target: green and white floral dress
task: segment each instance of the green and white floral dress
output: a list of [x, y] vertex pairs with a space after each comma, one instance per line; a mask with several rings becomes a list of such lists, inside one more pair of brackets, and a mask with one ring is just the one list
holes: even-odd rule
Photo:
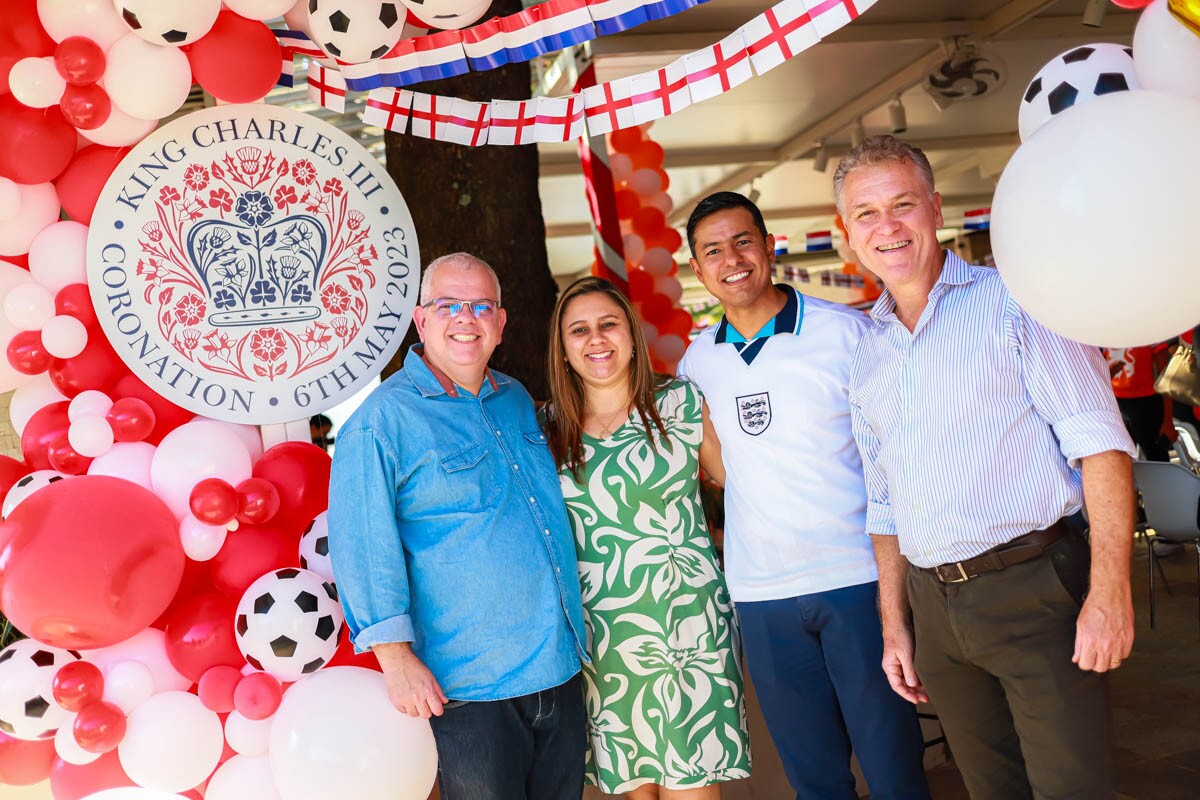
[[699, 494], [698, 455], [702, 437], [701, 394], [692, 384], [677, 380], [658, 392], [657, 401], [669, 443], [651, 447], [640, 417], [636, 412], [606, 440], [584, 435], [585, 467], [579, 484], [565, 467], [559, 475], [575, 536], [591, 662], [583, 668], [590, 739], [585, 779], [608, 793], [621, 793], [650, 782], [672, 788], [689, 788], [749, 776], [751, 763], [743, 691], [738, 634], [729, 596], [705, 522]]

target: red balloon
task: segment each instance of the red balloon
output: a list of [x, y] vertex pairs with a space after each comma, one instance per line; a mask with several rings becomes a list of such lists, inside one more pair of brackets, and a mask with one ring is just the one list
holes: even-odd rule
[[58, 705], [68, 711], [79, 712], [86, 706], [102, 700], [104, 685], [104, 676], [98, 667], [88, 661], [73, 661], [60, 668], [55, 675], [52, 682], [53, 696]]
[[363, 653], [355, 653], [353, 645], [350, 641], [347, 629], [343, 627], [338, 646], [334, 654], [326, 664], [324, 668], [339, 666], [351, 666], [365, 668], [377, 671], [382, 671], [379, 661], [373, 652], [369, 650]]
[[609, 149], [614, 152], [623, 153], [629, 153], [638, 147], [644, 140], [644, 133], [640, 127], [634, 127], [614, 131], [609, 134]]
[[82, 36], [73, 36], [62, 40], [54, 51], [54, 59], [57, 70], [68, 84], [78, 86], [97, 83], [103, 75], [106, 67], [106, 57], [103, 49], [92, 40]]
[[646, 270], [639, 268], [628, 270], [629, 297], [636, 299], [640, 299], [648, 296], [654, 292], [654, 276], [649, 273]]
[[144, 441], [157, 446], [166, 434], [193, 418], [195, 414], [176, 405], [157, 394], [131, 372], [122, 376], [116, 383], [110, 396], [118, 398], [135, 397], [149, 404], [154, 411], [156, 422], [154, 429]]
[[198, 681], [214, 666], [228, 666], [240, 669], [246, 663], [238, 648], [234, 630], [237, 600], [216, 592], [208, 592], [194, 596], [179, 606], [168, 619], [166, 627], [166, 649], [169, 660], [178, 672], [192, 681]]
[[117, 166], [131, 148], [115, 148], [98, 145], [90, 145], [79, 150], [59, 177], [54, 181], [60, 202], [68, 217], [84, 224], [90, 224], [92, 214], [102, 188]]
[[273, 33], [263, 23], [247, 19], [227, 10], [222, 10], [210, 31], [189, 47], [188, 56], [196, 82], [216, 97], [228, 102], [253, 102], [261, 99], [273, 88], [279, 77], [279, 45]]
[[86, 390], [96, 390], [109, 394], [114, 384], [129, 371], [104, 336], [89, 336], [87, 344], [81, 353], [71, 359], [55, 359], [48, 371], [52, 382], [65, 397], [72, 398]]
[[27, 423], [22, 433], [21, 442], [22, 451], [25, 460], [32, 470], [52, 469], [48, 456], [48, 448], [58, 436], [66, 434], [70, 423], [67, 413], [70, 401], [59, 401], [45, 406], [34, 413]]
[[68, 85], [60, 101], [59, 106], [65, 120], [79, 130], [91, 130], [99, 127], [110, 118], [112, 107], [111, 100], [105, 91], [97, 83], [82, 85]]
[[114, 435], [114, 440], [118, 442], [139, 442], [145, 440], [152, 432], [156, 423], [154, 411], [147, 402], [136, 398], [121, 398], [115, 401], [106, 416]]
[[282, 686], [277, 679], [266, 673], [253, 673], [242, 678], [235, 689], [234, 700], [236, 710], [248, 719], [256, 721], [268, 718], [278, 709], [282, 696]]
[[243, 481], [237, 486], [238, 504], [237, 519], [243, 524], [260, 524], [270, 521], [280, 509], [281, 499], [278, 489], [269, 481], [259, 478], [250, 478]]
[[56, 759], [53, 739], [28, 741], [14, 738], [0, 731], [0, 785], [28, 786], [40, 783], [50, 776], [52, 765]]
[[1119, 7], [1129, 9], [1140, 9], [1149, 5], [1152, 0], [1110, 0], [1113, 4]]
[[19, 630], [47, 644], [68, 649], [91, 649], [118, 643], [144, 629], [164, 611], [179, 588], [184, 562], [175, 516], [152, 492], [127, 480], [107, 476], [85, 475], [49, 484], [23, 501], [6, 520], [0, 538], [0, 608]]
[[42, 27], [36, 10], [37, 0], [5, 0], [3, 15], [0, 15], [0, 94], [5, 94], [9, 92], [8, 77], [12, 66], [19, 60], [26, 57], [38, 57], [49, 56], [54, 52], [55, 44]]
[[328, 508], [328, 494], [331, 464], [331, 457], [322, 449], [308, 442], [283, 442], [267, 450], [254, 466], [252, 472], [254, 477], [263, 478], [273, 483], [280, 493], [281, 507], [273, 522], [282, 529], [299, 536], [317, 515]]
[[94, 702], [84, 707], [77, 715], [73, 724], [73, 733], [76, 741], [82, 749], [91, 753], [102, 754], [115, 750], [124, 737], [126, 730], [126, 717], [123, 711], [115, 705], [104, 702]]
[[[675, 252], [682, 246], [682, 237], [674, 228], [666, 227], [660, 231], [651, 239], [645, 242], [646, 248], [661, 247], [671, 253]], [[672, 266], [668, 274], [676, 274], [677, 270], [677, 266]]]
[[136, 786], [121, 767], [118, 754], [114, 751], [103, 755], [98, 759], [86, 765], [73, 765], [56, 758], [50, 771], [50, 788], [54, 800], [80, 800], [106, 789]]
[[250, 584], [267, 572], [282, 568], [299, 566], [299, 557], [297, 537], [277, 529], [278, 518], [268, 525], [260, 526], [245, 525], [229, 535], [218, 554], [209, 561], [213, 586], [228, 596], [239, 600]]
[[667, 320], [662, 327], [663, 334], [675, 334], [687, 342], [694, 324], [692, 316], [685, 310], [681, 308], [677, 308], [672, 310]]
[[239, 508], [239, 491], [221, 478], [207, 478], [198, 482], [193, 488], [189, 497], [189, 508], [193, 516], [200, 521], [213, 525], [225, 526], [237, 516]]
[[18, 480], [31, 472], [29, 466], [22, 461], [6, 456], [0, 456], [0, 497], [4, 496]]
[[615, 200], [618, 217], [625, 219], [631, 218], [634, 214], [641, 206], [641, 201], [639, 196], [631, 190], [627, 189], [620, 189], [615, 192]]
[[89, 332], [99, 331], [99, 323], [91, 300], [89, 288], [86, 283], [79, 283], [66, 286], [59, 290], [55, 297], [56, 314], [71, 316], [79, 320]]
[[653, 141], [647, 140], [640, 143], [629, 153], [634, 169], [647, 168], [657, 168], [662, 166], [664, 157], [664, 151], [661, 145]]
[[78, 135], [55, 105], [44, 109], [35, 109], [24, 106], [10, 95], [0, 96], [0, 175], [21, 184], [34, 184], [52, 181], [64, 171], [74, 155]]
[[668, 297], [660, 293], [654, 293], [642, 301], [641, 306], [642, 319], [658, 327], [669, 318], [675, 306]]
[[15, 333], [7, 346], [6, 355], [11, 366], [17, 371], [27, 375], [35, 375], [43, 373], [50, 367], [54, 360], [53, 356], [45, 350], [41, 340], [40, 331], [30, 330]]
[[234, 700], [236, 687], [243, 677], [239, 669], [229, 666], [220, 665], [213, 667], [206, 671], [200, 679], [198, 684], [197, 695], [206, 708], [219, 714], [226, 714], [234, 710], [235, 706]]
[[635, 232], [647, 240], [659, 236], [666, 226], [666, 218], [662, 211], [652, 206], [647, 206], [639, 209], [633, 216], [631, 221]]
[[185, 559], [184, 571], [178, 588], [170, 605], [150, 626], [160, 630], [165, 630], [167, 624], [174, 611], [195, 595], [213, 590], [212, 581], [208, 562], [197, 562], [190, 559]]
[[47, 447], [47, 459], [51, 468], [68, 475], [84, 475], [94, 459], [80, 454], [71, 446], [67, 433], [62, 433], [54, 438]]

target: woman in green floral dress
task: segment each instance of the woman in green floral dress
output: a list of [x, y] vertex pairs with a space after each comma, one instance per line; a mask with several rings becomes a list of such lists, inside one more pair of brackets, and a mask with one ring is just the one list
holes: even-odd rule
[[583, 669], [590, 742], [586, 780], [608, 793], [625, 793], [635, 800], [717, 800], [720, 782], [749, 776], [750, 761], [737, 630], [728, 593], [706, 526], [699, 494], [698, 464], [719, 472], [721, 458], [712, 435], [706, 438], [702, 395], [691, 383], [653, 375], [645, 341], [628, 300], [608, 281], [586, 277], [568, 287], [558, 301], [552, 320], [549, 367], [552, 400], [545, 423], [575, 535], [591, 660]]

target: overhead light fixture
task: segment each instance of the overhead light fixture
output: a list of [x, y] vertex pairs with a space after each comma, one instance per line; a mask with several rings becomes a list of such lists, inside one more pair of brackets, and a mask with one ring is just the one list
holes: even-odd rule
[[862, 121], [861, 117], [858, 117], [850, 129], [850, 143], [852, 149], [858, 147], [865, 140], [866, 136], [865, 128]]
[[748, 193], [747, 198], [751, 203], [756, 205], [761, 195], [761, 191], [757, 188], [756, 184], [757, 178], [751, 181]]
[[1108, 4], [1108, 0], [1088, 0], [1087, 4], [1083, 13], [1082, 24], [1089, 27], [1097, 28], [1101, 27], [1104, 19]]
[[897, 96], [892, 104], [889, 105], [889, 115], [892, 134], [901, 134], [907, 131], [907, 119], [906, 110], [899, 95]]
[[826, 171], [829, 159], [829, 152], [825, 145], [824, 139], [819, 141], [813, 156], [813, 167], [815, 171], [822, 173]]

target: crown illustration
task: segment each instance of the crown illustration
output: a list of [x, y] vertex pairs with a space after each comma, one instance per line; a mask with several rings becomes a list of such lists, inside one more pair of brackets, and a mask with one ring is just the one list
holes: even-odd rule
[[279, 217], [279, 211], [265, 192], [252, 189], [236, 196], [231, 220], [203, 220], [188, 231], [185, 248], [188, 256], [203, 284], [211, 312], [207, 319], [214, 328], [301, 321], [318, 318], [322, 312], [320, 306], [307, 304], [314, 299], [314, 288], [325, 261], [329, 238], [324, 226], [316, 217], [301, 212]]

